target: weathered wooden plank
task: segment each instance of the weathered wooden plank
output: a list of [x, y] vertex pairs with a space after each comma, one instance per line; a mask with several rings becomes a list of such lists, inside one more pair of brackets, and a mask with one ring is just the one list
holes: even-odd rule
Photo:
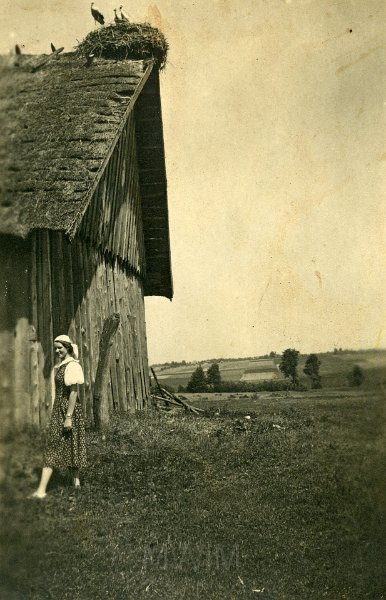
[[[96, 269], [93, 281], [93, 291], [95, 299], [94, 324], [96, 346], [93, 353], [93, 371], [96, 373], [97, 366], [99, 358], [99, 347], [100, 337], [102, 333], [103, 325], [105, 319], [107, 315], [106, 305], [106, 287], [104, 271], [105, 267], [103, 253], [99, 250], [96, 254]], [[109, 405], [109, 409], [113, 410], [111, 384], [109, 380], [107, 392]]]
[[132, 207], [134, 190], [133, 183], [136, 165], [134, 165], [132, 151], [133, 141], [131, 127], [130, 128], [128, 136], [127, 149], [128, 156], [127, 157], [127, 166], [128, 170], [127, 181], [127, 185], [125, 201], [127, 205], [127, 218], [124, 233], [124, 238], [125, 256], [130, 266], [135, 266], [132, 259], [133, 255], [132, 249], [134, 244], [132, 233], [133, 227], [133, 209]]
[[48, 283], [44, 280], [45, 274], [43, 266], [44, 260], [44, 247], [42, 239], [42, 232], [37, 232], [37, 250], [36, 254], [37, 262], [37, 292], [39, 301], [37, 306], [38, 328], [37, 326], [38, 340], [38, 363], [39, 385], [40, 398], [39, 407], [39, 422], [42, 427], [46, 426], [47, 420], [46, 393], [46, 386], [44, 376], [45, 355], [44, 348], [48, 337], [45, 318], [46, 302], [44, 283]]
[[[82, 273], [79, 267], [79, 241], [76, 237], [70, 245], [71, 253], [72, 275], [73, 284], [72, 288], [74, 312], [73, 320], [74, 324], [74, 340], [79, 348], [79, 360], [83, 368], [82, 328], [81, 315], [81, 309], [82, 297], [81, 293], [82, 287], [80, 280]], [[78, 394], [82, 406], [83, 414], [85, 414], [85, 392], [83, 385], [79, 387]]]
[[112, 157], [112, 167], [113, 165], [112, 179], [110, 189], [110, 203], [111, 201], [113, 206], [112, 219], [110, 229], [110, 237], [108, 241], [109, 246], [115, 255], [119, 255], [119, 250], [120, 240], [119, 236], [120, 222], [120, 214], [122, 202], [119, 192], [118, 184], [120, 175], [121, 158], [123, 153], [123, 141], [124, 129], [113, 156]]
[[93, 420], [92, 408], [92, 384], [93, 380], [92, 365], [93, 359], [92, 355], [93, 351], [91, 340], [92, 316], [92, 292], [91, 288], [92, 280], [92, 252], [90, 248], [86, 243], [82, 243], [80, 252], [83, 268], [83, 299], [82, 304], [84, 307], [82, 314], [83, 343], [85, 371], [85, 382], [84, 386], [85, 390], [86, 406], [86, 418], [89, 423]]
[[36, 253], [37, 249], [36, 236], [36, 232], [32, 232], [31, 237], [30, 274], [31, 319], [30, 336], [30, 358], [29, 362], [30, 366], [30, 384], [31, 406], [31, 424], [39, 426], [39, 400], [40, 396], [39, 383], [39, 360], [38, 355], [37, 324], [38, 323], [37, 310], [38, 299], [37, 292], [37, 276]]
[[75, 238], [73, 243], [76, 243], [77, 269], [79, 276], [78, 282], [80, 303], [79, 308], [81, 328], [80, 329], [80, 337], [78, 343], [81, 355], [81, 364], [84, 372], [85, 380], [85, 384], [81, 386], [82, 390], [80, 397], [82, 400], [82, 407], [83, 413], [86, 419], [89, 411], [88, 405], [89, 401], [90, 371], [89, 362], [89, 355], [86, 332], [88, 320], [87, 317], [86, 303], [87, 283], [85, 279], [84, 260], [84, 255], [86, 244], [80, 240]]
[[122, 333], [122, 320], [124, 323], [124, 315], [122, 317], [122, 312], [124, 313], [124, 304], [120, 282], [120, 270], [117, 261], [116, 262], [112, 273], [113, 277], [117, 310], [120, 315], [120, 324], [116, 333], [115, 354], [118, 391], [118, 400], [117, 404], [120, 410], [124, 411], [127, 410], [126, 389], [126, 379], [124, 353], [124, 341]]
[[122, 133], [119, 161], [119, 168], [116, 185], [116, 194], [119, 199], [119, 212], [117, 220], [117, 228], [116, 235], [118, 243], [117, 248], [117, 255], [124, 258], [126, 255], [126, 249], [124, 246], [124, 233], [126, 225], [128, 209], [126, 199], [126, 195], [127, 183], [126, 179], [127, 157], [127, 126]]
[[[100, 263], [101, 267], [99, 275], [100, 279], [100, 289], [102, 290], [101, 301], [101, 307], [102, 323], [107, 317], [110, 313], [110, 305], [107, 291], [106, 268], [106, 258], [100, 250], [99, 254], [100, 258]], [[113, 389], [112, 385], [111, 372], [108, 384], [108, 395], [110, 411], [114, 409]]]
[[[106, 296], [107, 300], [108, 312], [107, 314], [108, 316], [118, 311], [116, 306], [114, 284], [112, 274], [112, 266], [110, 261], [106, 261], [106, 267], [105, 271], [107, 292]], [[115, 410], [119, 407], [119, 395], [117, 378], [116, 365], [116, 349], [114, 343], [113, 354], [113, 359], [110, 363], [111, 382], [113, 399], [113, 404]]]

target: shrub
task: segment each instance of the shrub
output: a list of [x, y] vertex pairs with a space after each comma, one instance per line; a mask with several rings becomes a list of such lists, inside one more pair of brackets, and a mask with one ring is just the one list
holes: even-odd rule
[[277, 391], [306, 391], [307, 388], [302, 384], [298, 383], [294, 385], [292, 381], [288, 380], [271, 380], [255, 382], [237, 381], [224, 381], [217, 385], [213, 390], [214, 392], [225, 393], [233, 392], [240, 393], [246, 392]]
[[358, 386], [359, 387], [363, 382], [365, 378], [364, 372], [363, 372], [362, 368], [358, 365], [354, 365], [352, 370], [348, 377], [349, 383], [350, 385], [354, 387]]

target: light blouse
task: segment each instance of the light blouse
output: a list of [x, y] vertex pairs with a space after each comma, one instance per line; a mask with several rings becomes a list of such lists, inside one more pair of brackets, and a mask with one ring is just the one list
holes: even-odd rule
[[65, 364], [66, 366], [64, 373], [64, 382], [66, 386], [76, 385], [76, 384], [80, 385], [84, 383], [84, 376], [82, 368], [78, 361], [71, 357], [66, 357], [62, 362], [57, 365], [55, 365], [52, 371], [51, 383], [52, 397], [52, 404], [55, 397], [55, 376], [56, 372], [61, 366]]

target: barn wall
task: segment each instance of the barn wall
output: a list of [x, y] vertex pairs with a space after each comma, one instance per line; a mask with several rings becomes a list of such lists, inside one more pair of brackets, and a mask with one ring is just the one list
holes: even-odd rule
[[8, 425], [21, 425], [30, 420], [29, 351], [30, 353], [29, 339], [33, 334], [30, 323], [29, 267], [30, 243], [14, 236], [2, 235], [0, 239], [0, 381], [0, 429], [5, 430]]
[[80, 354], [79, 358], [85, 373], [85, 385], [80, 387], [80, 396], [86, 420], [92, 422], [92, 397], [99, 352], [99, 342], [104, 320], [114, 312], [120, 313], [121, 322], [114, 340], [111, 358], [109, 397], [110, 408], [118, 410], [132, 411], [146, 407], [149, 393], [147, 349], [142, 282], [137, 275], [129, 272], [126, 266], [117, 260], [113, 261], [109, 255], [77, 238], [70, 244], [62, 233], [41, 231], [33, 234], [35, 254], [31, 271], [33, 308], [32, 313], [32, 324], [36, 329], [36, 353], [38, 365], [35, 376], [32, 368], [32, 389], [39, 389], [38, 399], [31, 396], [33, 419], [36, 424], [44, 424], [48, 417], [51, 404], [51, 384], [50, 375], [54, 362], [52, 342], [57, 335], [68, 334], [79, 346]]
[[13, 236], [0, 236], [0, 430], [6, 430], [9, 426], [31, 424], [44, 427], [49, 419], [52, 403], [51, 373], [54, 363], [53, 340], [58, 334], [68, 334], [79, 346], [81, 363], [85, 373], [85, 385], [78, 388], [86, 420], [92, 423], [92, 397], [99, 352], [99, 342], [104, 320], [114, 312], [119, 312], [121, 319], [114, 341], [111, 356], [108, 396], [110, 408], [121, 411], [133, 411], [146, 408], [149, 396], [149, 381], [143, 293], [141, 280], [136, 274], [128, 271], [125, 265], [76, 238], [71, 243], [59, 232], [37, 231], [25, 241]]
[[[9, 294], [0, 306], [1, 343], [0, 356], [1, 391], [14, 421], [19, 424], [30, 423], [44, 427], [49, 419], [52, 401], [51, 373], [54, 364], [53, 339], [60, 334], [67, 334], [79, 344], [80, 360], [85, 373], [85, 385], [80, 387], [80, 396], [87, 422], [92, 422], [92, 395], [98, 359], [100, 336], [105, 318], [115, 312], [120, 313], [121, 321], [113, 345], [108, 395], [111, 408], [125, 411], [145, 408], [149, 395], [148, 366], [143, 294], [143, 283], [146, 277], [146, 266], [142, 208], [138, 168], [137, 143], [134, 113], [128, 119], [82, 220], [78, 234], [71, 244], [63, 233], [49, 230], [35, 230], [25, 242], [15, 237], [2, 248], [2, 289], [8, 289]], [[19, 259], [15, 263], [15, 252]]]
[[144, 277], [146, 269], [144, 236], [143, 232], [141, 198], [140, 194], [135, 126], [134, 116], [131, 112], [94, 194], [89, 206], [84, 215], [78, 236], [93, 245], [120, 258], [125, 265], [130, 269]]

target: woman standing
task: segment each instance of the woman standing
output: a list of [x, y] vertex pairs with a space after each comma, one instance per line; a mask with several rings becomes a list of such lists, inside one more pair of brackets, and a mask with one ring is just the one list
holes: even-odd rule
[[70, 470], [75, 488], [80, 488], [79, 469], [86, 466], [85, 430], [81, 406], [77, 391], [77, 386], [84, 383], [84, 377], [82, 369], [78, 361], [78, 348], [67, 335], [61, 335], [54, 339], [55, 353], [60, 360], [59, 364], [54, 367], [55, 375], [55, 397], [45, 447], [42, 473], [39, 487], [32, 496], [41, 499], [46, 496], [46, 489], [54, 469], [61, 471]]

